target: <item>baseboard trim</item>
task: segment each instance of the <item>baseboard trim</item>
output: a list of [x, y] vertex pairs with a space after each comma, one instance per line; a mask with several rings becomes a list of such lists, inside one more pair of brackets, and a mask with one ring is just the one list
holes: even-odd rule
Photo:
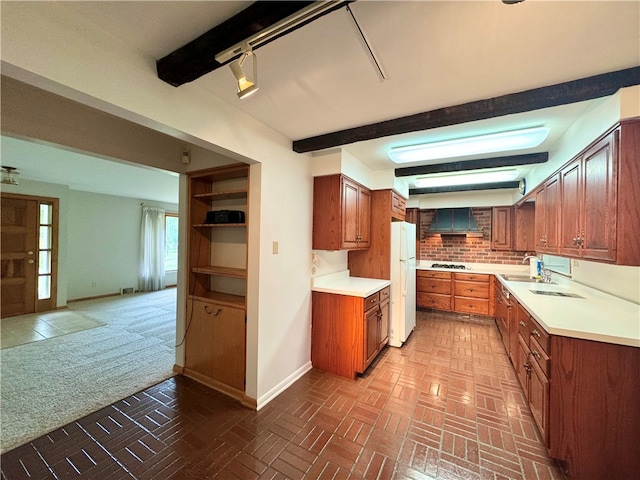
[[285, 379], [262, 396], [258, 398], [256, 408], [258, 410], [265, 406], [276, 397], [313, 368], [310, 360], [309, 362], [302, 366]]

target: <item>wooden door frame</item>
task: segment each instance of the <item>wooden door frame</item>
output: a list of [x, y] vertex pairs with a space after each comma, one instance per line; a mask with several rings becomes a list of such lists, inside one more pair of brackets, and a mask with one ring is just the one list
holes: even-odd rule
[[[50, 298], [45, 300], [38, 300], [38, 285], [39, 255], [37, 255], [36, 274], [36, 291], [34, 299], [34, 311], [35, 313], [57, 309], [58, 272], [59, 228], [59, 198], [38, 196], [5, 192], [0, 192], [0, 195], [5, 198], [9, 198], [19, 200], [28, 200], [38, 202], [38, 217], [37, 229], [39, 231], [39, 207], [41, 203], [51, 204], [53, 208], [52, 215], [52, 251], [51, 266], [51, 281]], [[39, 238], [38, 231], [36, 232], [36, 237]], [[39, 242], [36, 249], [39, 251]]]

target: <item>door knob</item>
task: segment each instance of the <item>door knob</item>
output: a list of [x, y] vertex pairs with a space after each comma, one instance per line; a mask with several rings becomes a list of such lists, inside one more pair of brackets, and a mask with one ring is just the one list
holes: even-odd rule
[[30, 250], [30, 251], [27, 252], [28, 255], [33, 255], [34, 253], [34, 252]]
[[34, 260], [32, 259], [28, 259], [27, 263], [32, 264], [34, 263]]

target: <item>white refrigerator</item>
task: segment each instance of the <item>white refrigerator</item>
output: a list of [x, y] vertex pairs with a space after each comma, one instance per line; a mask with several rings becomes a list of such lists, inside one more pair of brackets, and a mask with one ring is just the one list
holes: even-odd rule
[[405, 222], [392, 222], [391, 227], [391, 311], [389, 345], [396, 347], [401, 347], [416, 326], [416, 225]]

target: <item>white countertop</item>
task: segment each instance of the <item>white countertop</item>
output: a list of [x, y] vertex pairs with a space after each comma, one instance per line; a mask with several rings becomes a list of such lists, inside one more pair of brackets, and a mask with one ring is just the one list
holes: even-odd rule
[[[464, 273], [473, 273], [496, 274], [504, 273], [507, 274], [529, 274], [529, 268], [528, 264], [518, 265], [510, 265], [483, 263], [473, 263], [451, 262], [441, 261], [437, 262], [420, 260], [417, 265], [416, 268], [420, 270], [427, 270], [451, 272]], [[439, 264], [445, 264], [464, 265], [466, 269], [455, 269], [433, 268], [430, 266], [434, 263]]]
[[[557, 284], [533, 283], [507, 281], [499, 276], [500, 281], [505, 285], [520, 304], [524, 306], [540, 325], [550, 334], [629, 346], [640, 347], [640, 305], [613, 296], [568, 280]], [[577, 294], [584, 298], [561, 297], [535, 294], [530, 290], [552, 291]]]
[[[502, 284], [506, 286], [519, 303], [524, 306], [540, 325], [550, 334], [603, 342], [636, 347], [640, 347], [640, 305], [591, 288], [557, 275], [552, 275], [557, 284], [520, 282], [504, 280], [499, 274], [516, 274], [529, 275], [529, 265], [512, 265], [448, 262], [420, 261], [417, 268], [439, 271], [492, 274], [497, 275]], [[551, 291], [577, 294], [584, 298], [563, 297], [534, 294], [531, 290]], [[466, 265], [465, 269], [453, 269], [431, 268], [431, 263]]]
[[356, 277], [351, 277], [348, 270], [313, 278], [312, 291], [359, 297], [367, 297], [384, 288], [392, 283], [388, 280], [375, 279]]

